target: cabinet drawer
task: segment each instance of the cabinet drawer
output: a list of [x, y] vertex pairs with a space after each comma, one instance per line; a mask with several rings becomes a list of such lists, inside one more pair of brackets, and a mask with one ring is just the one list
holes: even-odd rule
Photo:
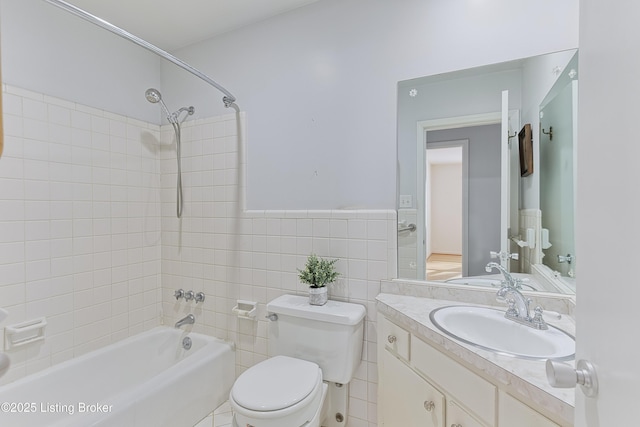
[[411, 361], [416, 370], [422, 373], [439, 385], [458, 400], [465, 403], [466, 407], [476, 414], [482, 421], [489, 425], [494, 425], [495, 421], [496, 395], [496, 387], [424, 342], [414, 337], [411, 344]]
[[512, 426], [525, 427], [558, 427], [560, 426], [506, 393], [500, 391], [499, 396], [499, 427], [508, 427]]
[[458, 405], [454, 400], [448, 399], [447, 403], [446, 422], [446, 427], [486, 427], [479, 422]]
[[385, 318], [382, 318], [381, 332], [380, 339], [383, 340], [385, 348], [395, 353], [405, 360], [409, 360], [410, 334], [409, 332], [389, 321]]

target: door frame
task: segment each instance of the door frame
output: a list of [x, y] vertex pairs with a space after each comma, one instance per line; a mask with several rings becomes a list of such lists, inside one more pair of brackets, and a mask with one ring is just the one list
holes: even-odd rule
[[[448, 148], [462, 148], [462, 224], [462, 277], [468, 276], [468, 232], [469, 194], [468, 190], [469, 182], [469, 139], [457, 139], [455, 140], [443, 141], [426, 144], [426, 151], [433, 149]], [[426, 178], [424, 186], [425, 190], [423, 194], [425, 198], [425, 235], [425, 264], [426, 262], [426, 256], [429, 238], [426, 233], [427, 228], [426, 189]], [[426, 173], [426, 164], [429, 156], [425, 152], [425, 175]]]
[[[423, 197], [426, 193], [426, 167], [425, 169], [427, 142], [426, 138], [428, 131], [442, 130], [494, 124], [500, 124], [502, 121], [502, 115], [501, 111], [487, 113], [425, 120], [416, 122], [417, 130], [416, 153], [417, 171], [422, 171], [416, 174], [417, 180], [416, 184], [417, 194]], [[416, 226], [417, 240], [417, 263], [416, 268], [423, 276], [418, 278], [418, 280], [426, 280], [425, 274], [426, 270], [426, 235], [425, 212], [425, 203], [416, 203], [417, 211], [417, 222]], [[468, 235], [468, 220], [463, 217], [463, 275], [467, 268], [467, 255], [466, 250]]]

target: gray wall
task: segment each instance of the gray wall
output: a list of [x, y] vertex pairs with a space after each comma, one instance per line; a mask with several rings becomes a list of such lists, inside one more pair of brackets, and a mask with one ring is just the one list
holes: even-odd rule
[[468, 237], [468, 276], [487, 274], [484, 268], [489, 259], [489, 251], [500, 251], [500, 175], [501, 171], [500, 150], [500, 136], [501, 126], [500, 124], [427, 132], [427, 144], [452, 140], [469, 139], [469, 179], [468, 188], [469, 196]]
[[[217, 79], [238, 97], [238, 105], [248, 114], [248, 207], [252, 209], [324, 209], [356, 206], [366, 208], [394, 208], [396, 191], [396, 106], [398, 81], [577, 47], [577, 0], [493, 1], [491, 6], [472, 0], [450, 2], [438, 0], [322, 0], [306, 7], [177, 51], [178, 55]], [[218, 93], [173, 67], [163, 64], [163, 91], [180, 105], [193, 103], [202, 115], [224, 112]]]
[[[238, 97], [238, 104], [248, 117], [248, 208], [257, 209], [395, 208], [396, 193], [396, 86], [398, 81], [576, 47], [578, 27], [578, 0], [521, 0], [495, 0], [490, 7], [474, 0], [447, 2], [439, 0], [325, 0], [185, 48], [172, 53], [216, 79]], [[55, 8], [41, 0], [1, 0], [3, 77], [6, 83], [156, 123], [161, 121], [160, 109], [147, 103], [142, 94], [147, 87], [157, 86], [171, 105], [194, 105], [200, 118], [227, 112], [221, 104], [221, 94], [193, 76], [118, 37]]]
[[[447, 77], [443, 80], [438, 76], [411, 81], [401, 82], [398, 89], [398, 160], [400, 165], [399, 176], [399, 194], [407, 194], [414, 195], [414, 200], [421, 200], [421, 196], [416, 195], [417, 175], [416, 151], [417, 147], [417, 122], [426, 120], [479, 114], [500, 112], [502, 105], [501, 92], [509, 89], [509, 104], [512, 109], [520, 108], [521, 104], [520, 94], [522, 85], [520, 68], [505, 71], [485, 72], [478, 74], [472, 71], [470, 76]], [[409, 95], [409, 89], [416, 89], [418, 93], [414, 98]]]
[[147, 87], [160, 87], [160, 59], [155, 55], [105, 30], [84, 21], [41, 0], [0, 0], [2, 71], [3, 83], [135, 118], [154, 123], [160, 123], [160, 107], [149, 104], [143, 94]]

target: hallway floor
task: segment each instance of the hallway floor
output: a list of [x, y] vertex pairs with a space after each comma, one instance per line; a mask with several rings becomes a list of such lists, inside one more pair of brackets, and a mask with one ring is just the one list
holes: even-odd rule
[[454, 278], [458, 278], [462, 276], [462, 255], [441, 254], [433, 253], [427, 258], [426, 265], [426, 276], [427, 280], [446, 280]]

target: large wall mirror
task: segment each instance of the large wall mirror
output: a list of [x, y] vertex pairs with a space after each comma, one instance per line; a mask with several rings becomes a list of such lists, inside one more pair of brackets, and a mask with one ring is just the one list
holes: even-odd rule
[[492, 261], [500, 263], [512, 274], [522, 279], [525, 290], [570, 293], [575, 292], [576, 260], [574, 235], [578, 62], [576, 49], [398, 82], [398, 277], [402, 279], [437, 281], [475, 286], [499, 286], [501, 277], [496, 271], [486, 272], [486, 264]]

